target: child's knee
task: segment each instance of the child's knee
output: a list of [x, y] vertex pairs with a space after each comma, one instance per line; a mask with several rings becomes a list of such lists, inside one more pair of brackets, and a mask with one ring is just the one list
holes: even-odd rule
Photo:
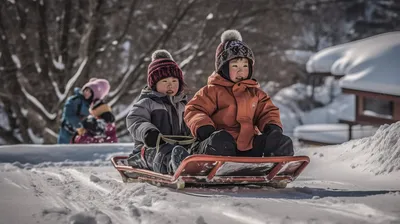
[[224, 130], [220, 130], [215, 132], [210, 136], [210, 141], [207, 146], [207, 150], [206, 154], [216, 155], [229, 156], [235, 156], [236, 154], [236, 148], [237, 148], [235, 140], [231, 134]]
[[279, 132], [275, 131], [268, 135], [264, 135], [256, 136], [253, 143], [254, 144], [254, 148], [259, 149], [263, 149], [263, 152], [264, 156], [291, 156], [294, 154], [293, 145], [291, 138]]
[[168, 166], [169, 162], [171, 159], [171, 154], [173, 147], [173, 145], [167, 144], [163, 144], [158, 151], [155, 156], [152, 165], [153, 165], [153, 169], [154, 171], [159, 173], [166, 174], [168, 173]]
[[294, 154], [293, 143], [290, 137], [286, 136], [287, 135], [282, 135], [282, 137], [279, 142], [278, 148], [277, 150], [273, 152], [274, 156], [293, 156]]

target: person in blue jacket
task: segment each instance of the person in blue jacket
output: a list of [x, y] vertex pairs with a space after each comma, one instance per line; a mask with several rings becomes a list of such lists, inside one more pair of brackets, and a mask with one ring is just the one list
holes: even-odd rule
[[64, 106], [61, 121], [61, 125], [57, 141], [58, 144], [70, 144], [72, 139], [76, 133], [78, 128], [82, 127], [82, 120], [89, 115], [89, 108], [92, 102], [96, 100], [102, 100], [109, 91], [110, 87], [108, 80], [102, 79], [92, 78], [92, 79], [81, 88], [83, 89], [77, 88], [74, 89], [74, 95], [70, 96], [67, 100]]

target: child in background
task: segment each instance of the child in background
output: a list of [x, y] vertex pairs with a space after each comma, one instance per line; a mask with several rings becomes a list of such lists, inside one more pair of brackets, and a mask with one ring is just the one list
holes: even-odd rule
[[198, 140], [191, 149], [192, 154], [203, 154], [229, 156], [261, 157], [266, 156], [293, 156], [293, 144], [290, 138], [283, 134], [279, 110], [272, 102], [271, 98], [261, 90], [257, 81], [251, 78], [253, 73], [255, 59], [252, 50], [242, 40], [241, 34], [235, 30], [227, 30], [221, 36], [221, 42], [217, 48], [215, 59], [215, 72], [209, 77], [207, 85], [198, 91], [186, 106], [184, 118], [192, 133]]
[[135, 149], [128, 159], [128, 164], [136, 168], [140, 168], [152, 170], [163, 174], [174, 173], [182, 158], [185, 158], [188, 154], [184, 147], [167, 143], [160, 145], [158, 153], [156, 149], [156, 143], [159, 135], [168, 135], [189, 136], [190, 132], [183, 119], [184, 108], [187, 102], [186, 96], [183, 92], [184, 84], [183, 75], [182, 71], [173, 59], [170, 53], [165, 50], [157, 50], [152, 55], [152, 60], [148, 67], [147, 85], [142, 91], [139, 99], [133, 106], [126, 119], [128, 129], [135, 143]]
[[102, 99], [108, 92], [110, 87], [108, 81], [103, 79], [92, 78], [89, 82], [84, 85], [81, 89], [77, 88], [74, 89], [74, 95], [68, 98], [64, 106], [61, 121], [61, 125], [57, 142], [60, 144], [67, 144], [71, 143], [75, 134], [76, 130], [82, 126], [82, 120], [89, 115], [89, 108], [92, 102], [98, 99]]
[[117, 134], [116, 136], [115, 118], [111, 111], [111, 107], [102, 100], [98, 100], [92, 104], [89, 110], [90, 114], [87, 118], [82, 121], [82, 127], [77, 129], [77, 134], [74, 139], [74, 143], [80, 144], [97, 143], [117, 143], [118, 141]]

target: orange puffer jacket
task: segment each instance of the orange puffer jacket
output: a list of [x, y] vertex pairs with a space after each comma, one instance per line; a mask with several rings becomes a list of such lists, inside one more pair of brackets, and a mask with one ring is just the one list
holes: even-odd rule
[[260, 134], [258, 130], [263, 130], [266, 124], [274, 124], [282, 127], [280, 119], [279, 109], [273, 104], [269, 96], [260, 89], [257, 81], [249, 79], [234, 83], [227, 80], [222, 77], [217, 73], [213, 73], [208, 79], [208, 84], [197, 92], [190, 102], [186, 105], [185, 109], [184, 120], [194, 136], [196, 136], [197, 129], [202, 126], [209, 125], [213, 126], [218, 130], [224, 129], [230, 133], [236, 140], [238, 150], [243, 151], [250, 150], [253, 146], [253, 139], [256, 134]]

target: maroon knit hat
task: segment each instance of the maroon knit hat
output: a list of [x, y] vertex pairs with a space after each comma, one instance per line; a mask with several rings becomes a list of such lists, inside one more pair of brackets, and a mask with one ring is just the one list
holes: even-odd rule
[[254, 66], [255, 60], [254, 55], [252, 51], [247, 44], [243, 42], [241, 34], [236, 30], [225, 30], [221, 35], [221, 42], [218, 46], [216, 50], [215, 61], [215, 66], [216, 72], [220, 72], [224, 64], [228, 63], [232, 59], [241, 57], [249, 60], [250, 65]]
[[171, 55], [168, 51], [164, 50], [156, 50], [152, 55], [152, 61], [148, 67], [148, 73], [147, 84], [151, 89], [155, 90], [157, 82], [164, 78], [173, 77], [177, 78], [179, 81], [179, 87], [178, 94], [182, 91], [184, 85], [183, 74], [177, 63], [173, 59]]

